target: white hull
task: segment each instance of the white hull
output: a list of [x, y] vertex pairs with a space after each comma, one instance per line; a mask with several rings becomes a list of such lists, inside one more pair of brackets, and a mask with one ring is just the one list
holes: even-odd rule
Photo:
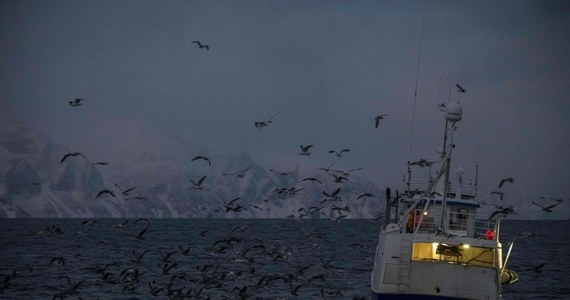
[[[388, 232], [382, 232], [375, 256], [375, 265], [371, 276], [372, 290], [375, 294], [409, 295], [447, 297], [459, 299], [501, 299], [499, 273], [497, 268], [471, 265], [432, 260], [412, 260], [414, 233], [401, 233], [396, 224], [391, 224], [387, 226]], [[446, 236], [425, 235], [420, 239], [415, 239], [416, 242], [427, 242], [446, 241]], [[486, 246], [501, 246], [495, 241], [479, 240], [480, 244], [486, 244]], [[477, 240], [465, 238], [461, 242], [474, 245]]]

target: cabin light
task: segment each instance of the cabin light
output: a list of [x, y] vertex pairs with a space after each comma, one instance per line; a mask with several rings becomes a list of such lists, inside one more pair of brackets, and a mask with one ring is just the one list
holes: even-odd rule
[[470, 247], [470, 245], [466, 244], [464, 244], [462, 245], [463, 249], [469, 249]]
[[428, 215], [428, 211], [423, 211], [423, 215], [426, 216]]

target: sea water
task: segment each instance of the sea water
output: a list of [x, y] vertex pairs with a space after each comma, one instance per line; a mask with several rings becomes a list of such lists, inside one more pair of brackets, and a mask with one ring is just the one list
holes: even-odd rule
[[[248, 219], [100, 219], [95, 220], [77, 219], [0, 219], [0, 299], [191, 299], [265, 299], [311, 299], [326, 298], [349, 299], [368, 299], [370, 295], [370, 277], [380, 226], [367, 220], [338, 220]], [[570, 230], [570, 221], [529, 221], [503, 220], [500, 239], [503, 243], [505, 257], [510, 244], [515, 241], [507, 265], [519, 274], [519, 283], [504, 287], [503, 299], [570, 299]]]

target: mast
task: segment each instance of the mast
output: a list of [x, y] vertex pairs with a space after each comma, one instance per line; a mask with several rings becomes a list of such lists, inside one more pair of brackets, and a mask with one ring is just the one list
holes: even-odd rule
[[[444, 140], [444, 147], [443, 151], [442, 156], [445, 155], [445, 162], [444, 160], [445, 170], [443, 196], [441, 212], [441, 217], [440, 226], [441, 230], [445, 232], [447, 229], [446, 212], [445, 211], [448, 194], [449, 184], [449, 177], [451, 161], [452, 151], [454, 147], [453, 140], [455, 129], [455, 123], [462, 119], [462, 106], [458, 102], [454, 103], [449, 103], [446, 108], [446, 116], [445, 114], [446, 124]], [[447, 146], [446, 143], [449, 127], [451, 132], [449, 138], [450, 140], [447, 153], [446, 150]], [[449, 126], [447, 125], [452, 124]]]

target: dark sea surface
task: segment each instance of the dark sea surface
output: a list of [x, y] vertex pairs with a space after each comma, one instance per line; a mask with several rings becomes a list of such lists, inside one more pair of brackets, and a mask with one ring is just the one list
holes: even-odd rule
[[[349, 299], [368, 299], [370, 295], [370, 273], [380, 225], [364, 220], [309, 220], [299, 221], [276, 219], [150, 219], [150, 228], [147, 221], [131, 219], [123, 226], [119, 226], [128, 219], [100, 219], [82, 224], [87, 219], [0, 219], [0, 299], [188, 299], [237, 299], [248, 296], [252, 299], [314, 299], [324, 298]], [[520, 282], [504, 288], [504, 299], [570, 299], [570, 221], [521, 221], [505, 220], [502, 224], [501, 239], [506, 257], [509, 243], [516, 237], [507, 267], [518, 272]], [[143, 239], [135, 237], [148, 227]], [[146, 251], [139, 262], [133, 257]]]

